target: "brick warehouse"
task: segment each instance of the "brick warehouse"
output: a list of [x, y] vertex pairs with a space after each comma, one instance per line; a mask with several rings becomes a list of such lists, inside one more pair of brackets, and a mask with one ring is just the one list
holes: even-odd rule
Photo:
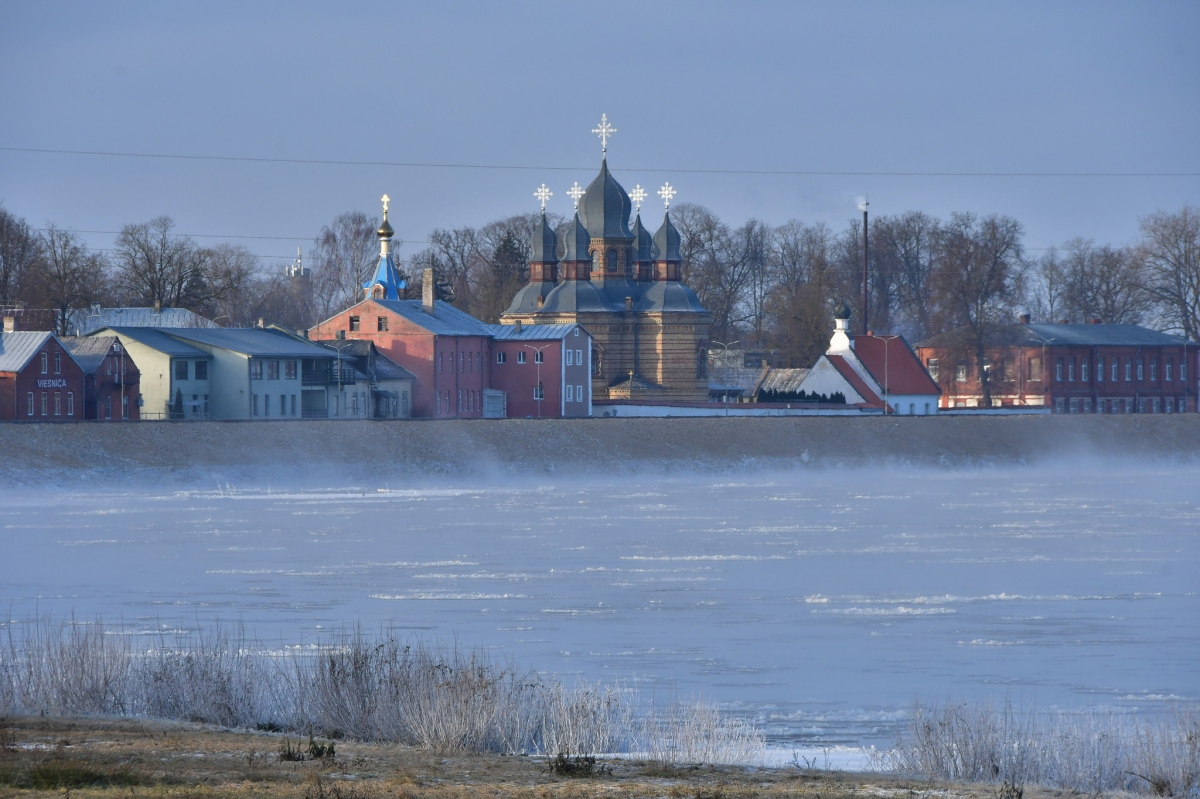
[[82, 420], [84, 416], [84, 372], [58, 338], [51, 332], [24, 331], [0, 333], [0, 420], [49, 422]]
[[[993, 407], [1047, 407], [1058, 413], [1171, 413], [1196, 411], [1198, 347], [1182, 338], [1130, 324], [1032, 324], [1023, 316], [1020, 323], [996, 330], [987, 347], [987, 368]], [[982, 403], [982, 386], [972, 358], [953, 344], [953, 334], [920, 342], [915, 349], [932, 376], [943, 389], [942, 408], [979, 407]]]

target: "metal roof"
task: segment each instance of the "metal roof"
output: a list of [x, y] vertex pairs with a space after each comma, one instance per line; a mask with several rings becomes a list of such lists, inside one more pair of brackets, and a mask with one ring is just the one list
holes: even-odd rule
[[95, 374], [111, 350], [113, 344], [119, 340], [116, 336], [65, 336], [58, 340], [80, 366], [85, 374]]
[[567, 336], [577, 325], [573, 323], [565, 323], [561, 324], [544, 324], [524, 325], [518, 330], [516, 326], [503, 324], [489, 326], [492, 332], [492, 337], [497, 340], [559, 340]]
[[669, 216], [669, 212], [665, 212], [662, 224], [654, 235], [651, 256], [653, 261], [681, 261], [680, 246], [681, 240], [680, 235], [671, 222]]
[[1184, 343], [1184, 338], [1159, 332], [1142, 326], [1130, 324], [1028, 324], [1020, 326], [1027, 332], [1031, 346], [1051, 341], [1050, 346], [1069, 346], [1073, 345], [1094, 346], [1100, 345], [1119, 346], [1176, 346]]
[[93, 307], [76, 310], [69, 314], [66, 329], [79, 335], [88, 335], [102, 329], [116, 326], [127, 327], [213, 328], [218, 327], [213, 322], [189, 310], [181, 308], [164, 308], [156, 312], [153, 307], [136, 307], [102, 308]]
[[811, 370], [804, 368], [771, 368], [759, 387], [759, 390], [788, 391], [799, 391], [801, 385]]
[[183, 342], [154, 328], [142, 327], [122, 327], [108, 327], [104, 331], [110, 331], [122, 338], [134, 341], [171, 357], [177, 357], [197, 359], [204, 359], [211, 358], [211, 354]]
[[625, 190], [611, 175], [608, 169], [606, 159], [602, 159], [601, 171], [588, 187], [579, 205], [579, 209], [583, 223], [592, 237], [632, 239], [628, 224], [632, 204]]
[[436, 335], [473, 336], [490, 336], [488, 325], [445, 302], [440, 300], [435, 301], [434, 314], [424, 312], [422, 300], [372, 300], [381, 306]]
[[0, 372], [20, 372], [53, 334], [47, 331], [20, 331], [0, 333]]
[[197, 343], [247, 355], [254, 358], [271, 358], [275, 357], [296, 358], [333, 358], [334, 354], [319, 345], [271, 330], [256, 328], [201, 328], [179, 329], [158, 328], [159, 332], [190, 343]]
[[885, 393], [907, 395], [941, 395], [941, 389], [928, 373], [902, 336], [855, 335], [853, 339], [854, 345], [854, 354]]

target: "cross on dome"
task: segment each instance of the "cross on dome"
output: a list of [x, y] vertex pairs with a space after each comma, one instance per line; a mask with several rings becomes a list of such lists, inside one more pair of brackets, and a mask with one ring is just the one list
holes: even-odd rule
[[574, 200], [575, 210], [578, 210], [579, 199], [585, 194], [585, 190], [581, 188], [577, 180], [575, 181], [572, 187], [566, 193]]
[[640, 206], [647, 195], [647, 192], [638, 184], [632, 192], [630, 192], [630, 197], [636, 204], [638, 212], [640, 212]]
[[664, 201], [664, 208], [668, 210], [671, 199], [677, 194], [676, 190], [667, 181], [658, 192], [658, 194]]
[[384, 194], [381, 199], [383, 206], [383, 212], [384, 218], [386, 221], [390, 199], [388, 195]]
[[547, 201], [553, 194], [544, 183], [534, 192], [534, 197], [540, 200], [542, 209], [544, 211]]
[[602, 120], [599, 126], [591, 131], [599, 136], [602, 142], [602, 155], [606, 155], [607, 138], [618, 131], [608, 123], [606, 114], [602, 114]]

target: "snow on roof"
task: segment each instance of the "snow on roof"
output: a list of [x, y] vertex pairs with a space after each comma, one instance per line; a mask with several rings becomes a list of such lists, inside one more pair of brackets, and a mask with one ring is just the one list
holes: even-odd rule
[[144, 327], [111, 327], [107, 328], [120, 337], [131, 340], [157, 351], [173, 357], [177, 357], [201, 359], [211, 358], [210, 354], [181, 341], [157, 329]]
[[189, 310], [181, 308], [163, 308], [157, 311], [152, 307], [135, 307], [101, 308], [93, 307], [75, 310], [68, 315], [67, 330], [82, 335], [87, 335], [108, 327], [193, 328], [211, 328], [218, 327], [213, 322]]
[[875, 381], [886, 394], [917, 395], [941, 395], [941, 390], [932, 379], [902, 336], [855, 335], [853, 339], [855, 355]]
[[19, 331], [0, 333], [0, 372], [20, 372], [30, 360], [53, 334], [47, 331]]
[[82, 369], [85, 374], [94, 374], [99, 369], [112, 347], [119, 339], [115, 336], [67, 336], [59, 338], [60, 342]]

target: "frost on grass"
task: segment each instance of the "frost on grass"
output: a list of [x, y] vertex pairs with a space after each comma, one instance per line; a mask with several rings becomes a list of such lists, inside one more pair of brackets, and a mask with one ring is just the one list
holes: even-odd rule
[[568, 685], [478, 651], [403, 638], [387, 630], [375, 636], [356, 631], [335, 635], [310, 649], [270, 652], [236, 631], [219, 625], [185, 634], [161, 635], [144, 649], [134, 647], [135, 637], [101, 623], [39, 620], [9, 627], [7, 640], [0, 650], [0, 713], [150, 717], [371, 741], [391, 741], [438, 750], [574, 756], [637, 751], [665, 764], [760, 762], [765, 747], [762, 732], [721, 714], [715, 705], [677, 700], [662, 707], [642, 700], [634, 690], [597, 684]]

